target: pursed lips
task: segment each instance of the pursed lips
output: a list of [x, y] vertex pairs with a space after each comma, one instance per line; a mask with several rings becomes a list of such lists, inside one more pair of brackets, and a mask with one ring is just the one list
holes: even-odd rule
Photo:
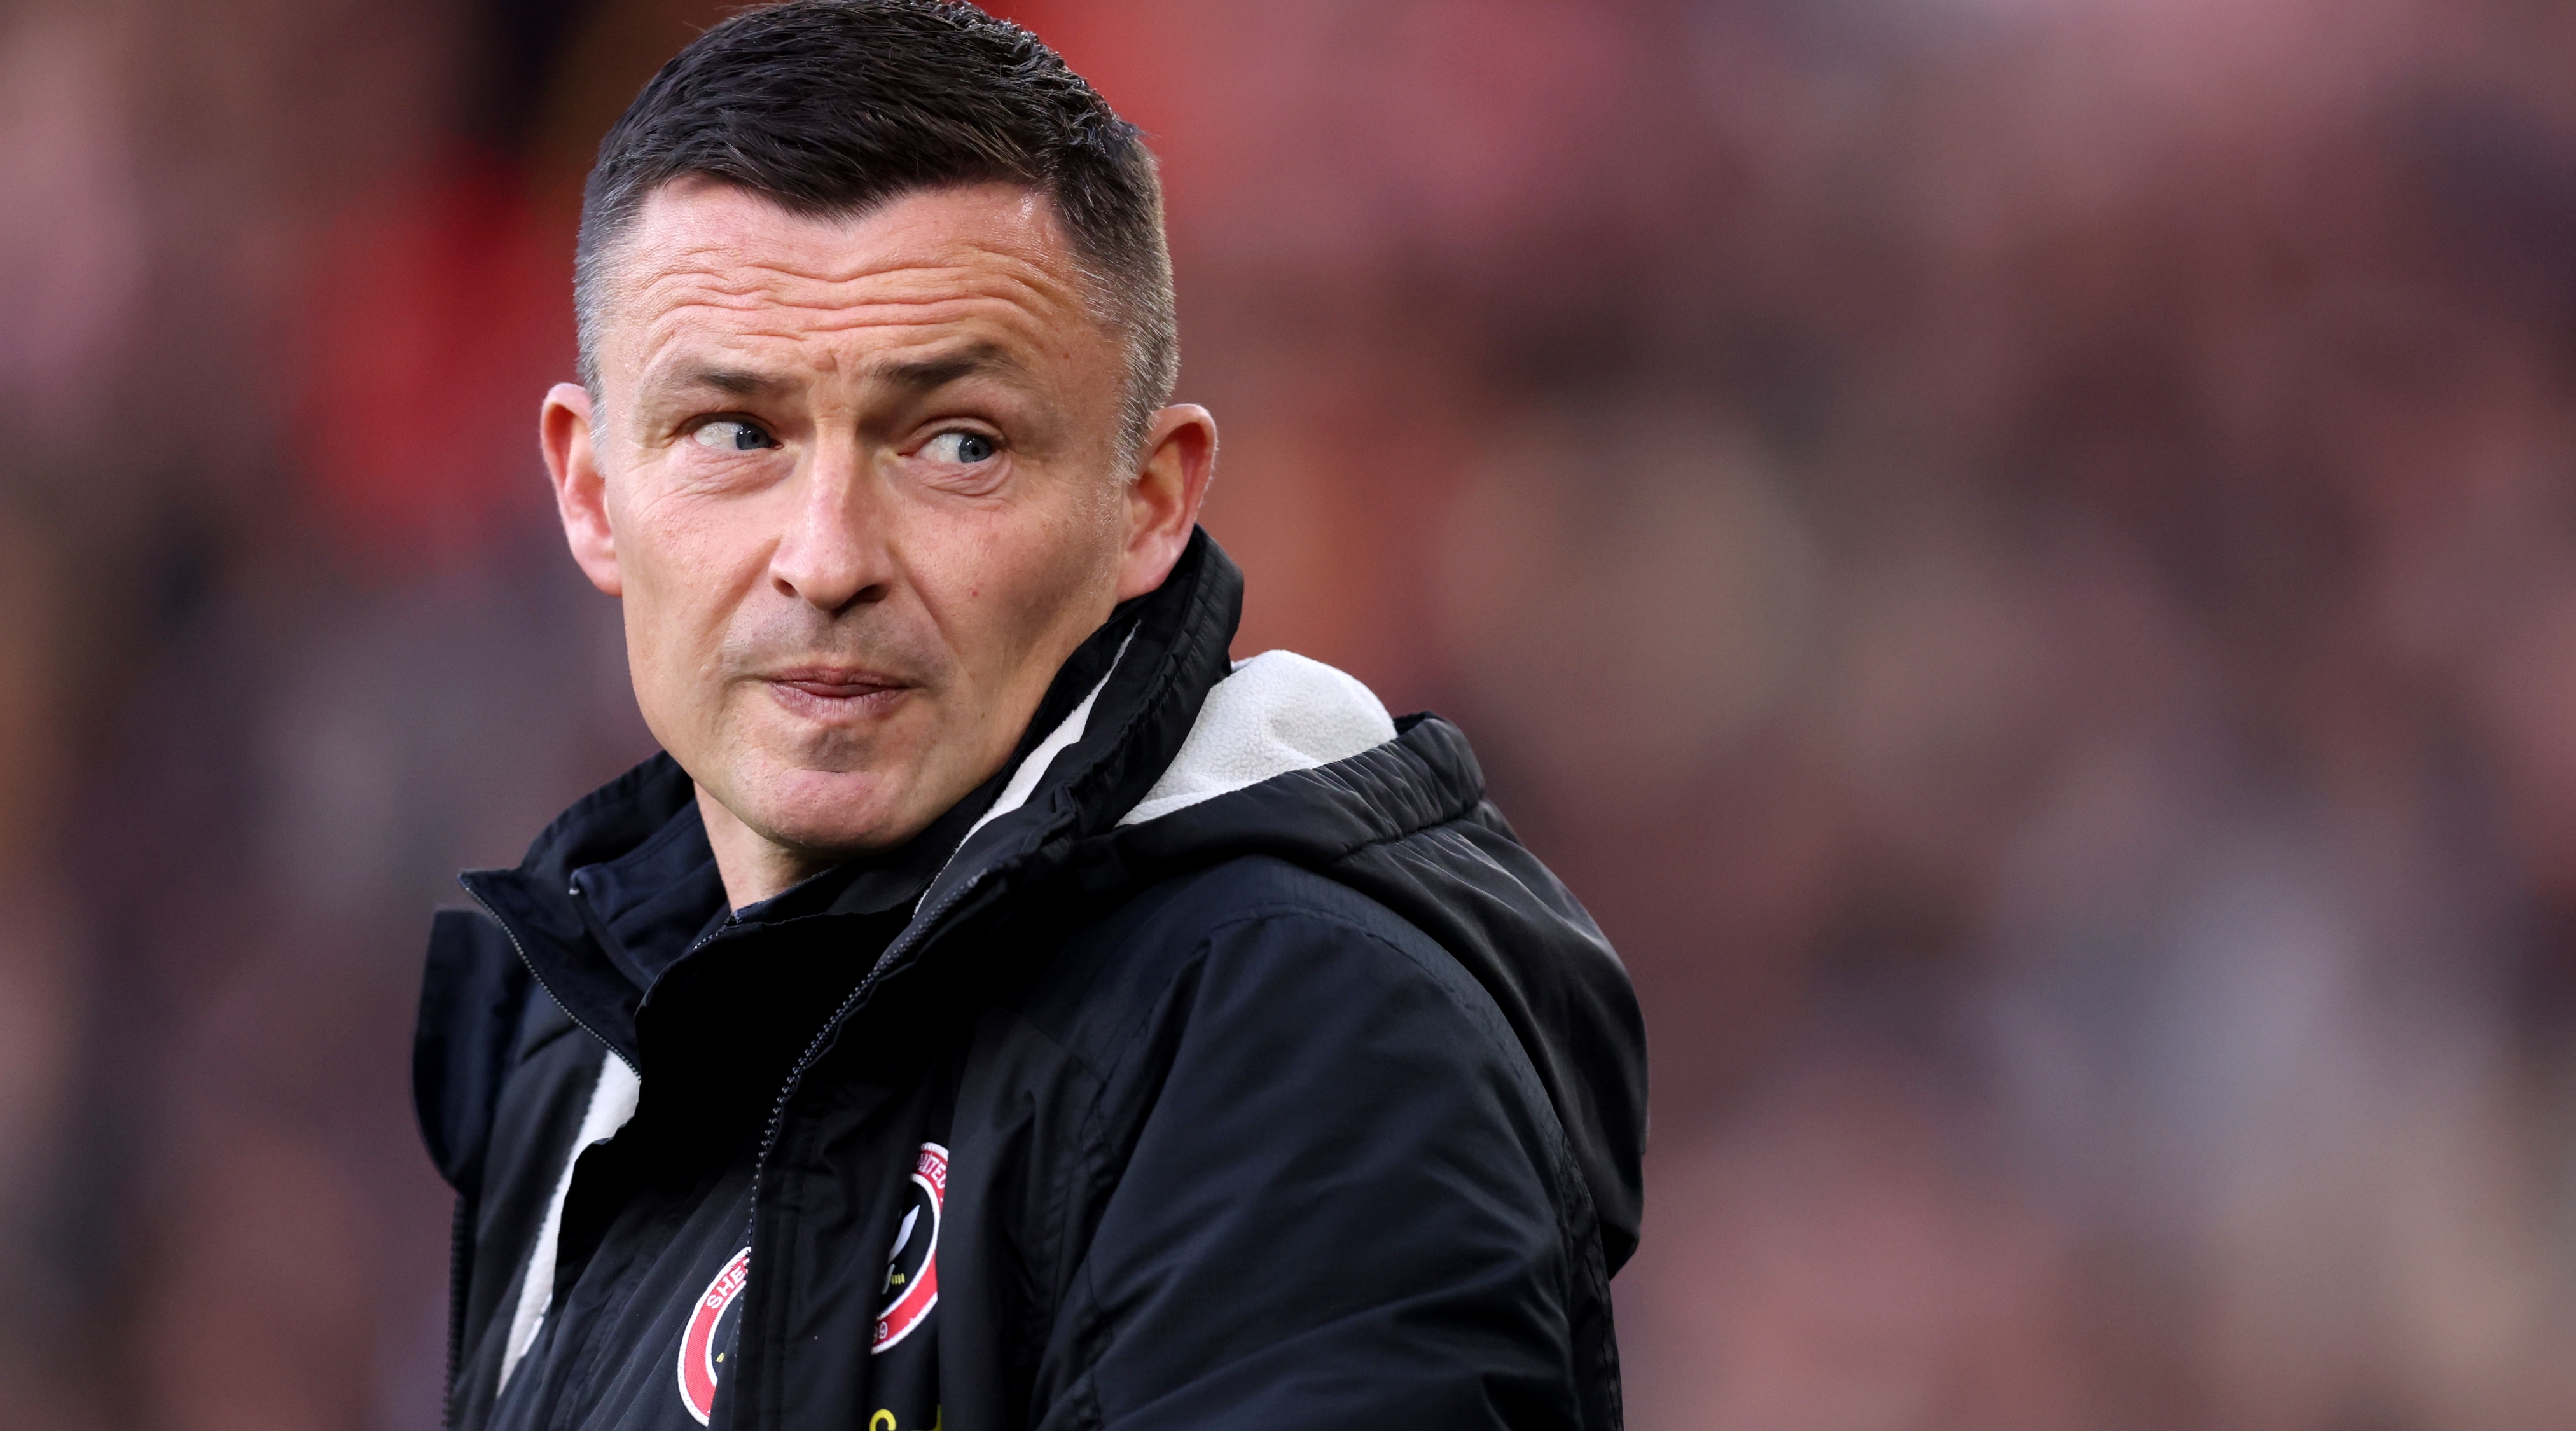
[[819, 719], [863, 719], [886, 713], [915, 684], [897, 676], [865, 668], [828, 666], [804, 666], [767, 673], [761, 677], [782, 705], [800, 714]]

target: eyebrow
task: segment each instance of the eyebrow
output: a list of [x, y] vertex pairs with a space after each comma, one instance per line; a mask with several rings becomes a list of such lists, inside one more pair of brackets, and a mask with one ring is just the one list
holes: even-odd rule
[[1020, 372], [1024, 365], [1002, 345], [980, 341], [955, 353], [910, 361], [871, 364], [867, 370], [873, 379], [921, 392], [933, 390], [965, 377], [988, 372]]
[[[954, 353], [909, 361], [873, 363], [865, 371], [873, 379], [918, 392], [927, 392], [981, 372], [1024, 372], [1025, 364], [1000, 344], [980, 342]], [[699, 365], [675, 374], [673, 385], [680, 388], [707, 388], [740, 398], [778, 397], [798, 385], [788, 378], [755, 370]]]
[[675, 375], [673, 386], [684, 388], [710, 388], [732, 396], [751, 398], [772, 396], [785, 392], [793, 385], [785, 378], [750, 370], [715, 367], [694, 367]]

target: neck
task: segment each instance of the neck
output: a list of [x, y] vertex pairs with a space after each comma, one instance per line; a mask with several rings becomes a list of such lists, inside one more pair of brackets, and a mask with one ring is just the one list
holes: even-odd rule
[[799, 851], [777, 843], [747, 825], [700, 784], [696, 787], [696, 800], [730, 908], [737, 911], [769, 899], [838, 862], [838, 858]]

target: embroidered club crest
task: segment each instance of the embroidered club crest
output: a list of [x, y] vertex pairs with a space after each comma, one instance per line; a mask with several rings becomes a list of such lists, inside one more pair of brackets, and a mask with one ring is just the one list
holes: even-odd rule
[[908, 1203], [891, 1248], [881, 1310], [874, 1329], [871, 1353], [882, 1353], [903, 1340], [923, 1323], [937, 1303], [936, 1251], [948, 1168], [948, 1152], [942, 1145], [923, 1143], [908, 1188]]
[[680, 1345], [677, 1371], [680, 1394], [687, 1411], [702, 1425], [710, 1421], [715, 1393], [729, 1345], [739, 1322], [738, 1298], [747, 1280], [749, 1247], [743, 1248], [724, 1265], [694, 1306]]

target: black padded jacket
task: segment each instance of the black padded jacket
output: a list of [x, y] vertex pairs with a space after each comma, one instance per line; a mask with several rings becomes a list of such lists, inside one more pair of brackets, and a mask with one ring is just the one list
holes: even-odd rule
[[[1161, 590], [1127, 605], [1066, 665], [1007, 772], [947, 820], [934, 854], [729, 916], [702, 849], [687, 775], [660, 756], [574, 806], [538, 839], [520, 868], [465, 876], [481, 908], [443, 912], [434, 926], [415, 1053], [416, 1108], [433, 1162], [458, 1194], [447, 1416], [452, 1427], [1064, 1428], [1617, 1427], [1621, 1416], [1609, 1279], [1637, 1245], [1645, 1106], [1643, 1030], [1627, 977], [1594, 923], [1494, 810], [1460, 732], [1428, 714], [1395, 721], [1350, 677], [1282, 652], [1231, 665], [1241, 577], [1203, 532]], [[616, 1081], [632, 1115], [599, 1123]], [[615, 874], [666, 870], [617, 895]]]

